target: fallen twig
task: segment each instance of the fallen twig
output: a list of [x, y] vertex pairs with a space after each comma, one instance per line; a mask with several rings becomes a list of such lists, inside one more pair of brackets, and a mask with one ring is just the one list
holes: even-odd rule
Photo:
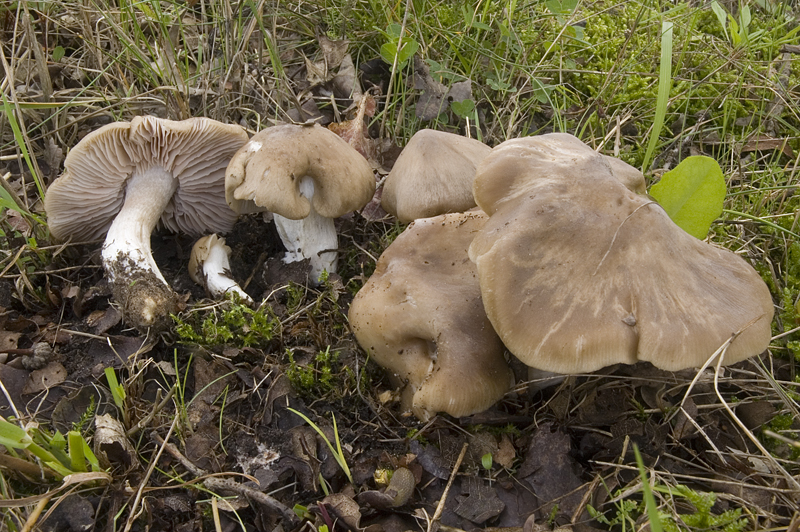
[[447, 496], [465, 455], [469, 444], [465, 442], [457, 459], [445, 488], [438, 504], [435, 512], [428, 524], [427, 532], [432, 532], [434, 525], [438, 521], [442, 514]]

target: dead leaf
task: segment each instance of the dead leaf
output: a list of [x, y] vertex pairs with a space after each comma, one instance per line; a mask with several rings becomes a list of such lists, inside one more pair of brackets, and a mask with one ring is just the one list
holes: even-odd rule
[[85, 320], [86, 324], [93, 329], [94, 334], [101, 335], [120, 322], [122, 318], [122, 314], [116, 306], [110, 306], [103, 310], [93, 311]]
[[578, 472], [580, 468], [570, 454], [572, 450], [570, 436], [562, 430], [552, 430], [551, 424], [542, 424], [532, 437], [524, 461], [517, 474], [530, 485], [542, 505], [542, 511], [545, 516], [557, 505], [559, 514], [571, 517], [582, 501], [581, 481]]
[[57, 362], [50, 362], [43, 368], [32, 371], [28, 379], [22, 392], [24, 394], [35, 394], [64, 382], [67, 376], [67, 371], [64, 366]]
[[428, 66], [418, 55], [414, 57], [414, 88], [423, 91], [416, 104], [415, 113], [420, 120], [431, 120], [449, 109], [451, 102], [460, 102], [472, 99], [471, 80], [466, 80], [452, 84], [449, 89], [443, 84], [433, 79]]
[[4, 393], [0, 393], [0, 415], [6, 416], [11, 410], [8, 403], [9, 397], [17, 408], [25, 404], [20, 397], [25, 387], [29, 377], [30, 372], [26, 370], [14, 368], [5, 364], [0, 364], [0, 382], [2, 382], [8, 393], [8, 398]]
[[503, 434], [500, 441], [496, 452], [493, 457], [494, 462], [504, 468], [509, 469], [511, 468], [516, 457], [516, 450], [508, 435], [509, 434]]
[[352, 498], [342, 493], [335, 493], [324, 498], [322, 502], [335, 517], [346, 525], [347, 528], [355, 531], [360, 530], [360, 524], [361, 514], [359, 506]]
[[26, 236], [30, 236], [32, 228], [29, 222], [17, 211], [9, 209], [6, 213], [6, 221], [12, 228]]
[[64, 153], [62, 148], [54, 141], [52, 137], [48, 137], [45, 144], [44, 155], [44, 159], [50, 169], [49, 176], [51, 181], [59, 172], [61, 163], [64, 159]]
[[375, 107], [375, 99], [368, 93], [362, 96], [358, 103], [358, 109], [355, 118], [339, 123], [332, 123], [328, 125], [328, 129], [337, 134], [363, 156], [364, 156], [373, 168], [380, 168], [380, 159], [379, 141], [370, 138], [366, 130], [365, 116], [369, 116], [367, 112], [369, 109], [374, 115]]
[[342, 98], [350, 98], [355, 102], [362, 98], [363, 90], [357, 77], [355, 67], [351, 55], [347, 53], [344, 57], [340, 65], [337, 73], [332, 80], [332, 86], [335, 96]]
[[328, 71], [324, 60], [318, 61], [312, 61], [307, 57], [305, 58], [306, 68], [306, 81], [312, 86], [321, 84], [328, 81]]
[[505, 509], [505, 505], [498, 497], [494, 489], [484, 483], [482, 479], [470, 476], [463, 479], [461, 485], [462, 493], [467, 495], [456, 496], [459, 505], [455, 508], [454, 513], [476, 524], [480, 524], [498, 515]]
[[795, 158], [792, 148], [788, 145], [788, 139], [775, 138], [764, 135], [757, 135], [747, 139], [741, 146], [740, 151], [742, 153], [760, 151], [770, 151], [775, 150], [779, 151], [787, 157], [791, 159]]
[[16, 349], [18, 346], [18, 341], [22, 334], [18, 332], [12, 332], [8, 331], [0, 330], [0, 353], [4, 352], [3, 349]]
[[318, 35], [318, 42], [328, 69], [334, 69], [340, 66], [347, 55], [347, 51], [349, 44], [349, 40], [345, 39], [339, 40], [333, 40], [324, 35]]
[[431, 120], [435, 118], [448, 107], [443, 102], [447, 89], [443, 84], [436, 81], [431, 77], [429, 68], [422, 58], [416, 55], [414, 57], [414, 88], [423, 91], [416, 104], [415, 113], [416, 117], [422, 120]]

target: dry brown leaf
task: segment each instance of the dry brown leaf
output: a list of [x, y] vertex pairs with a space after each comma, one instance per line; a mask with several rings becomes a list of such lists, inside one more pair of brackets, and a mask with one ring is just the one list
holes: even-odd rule
[[50, 388], [64, 382], [67, 376], [67, 371], [64, 366], [57, 362], [51, 362], [41, 369], [32, 371], [23, 389], [23, 394], [35, 394]]

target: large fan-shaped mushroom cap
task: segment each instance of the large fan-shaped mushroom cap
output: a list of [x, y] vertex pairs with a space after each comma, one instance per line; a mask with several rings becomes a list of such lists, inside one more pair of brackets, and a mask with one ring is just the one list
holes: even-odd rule
[[510, 351], [531, 367], [563, 373], [592, 371], [612, 364], [646, 360], [660, 368], [670, 370], [700, 366], [733, 335], [737, 335], [725, 352], [724, 363], [732, 363], [762, 352], [770, 341], [773, 304], [769, 290], [754, 269], [736, 254], [695, 239], [673, 223], [656, 201], [636, 194], [624, 186], [605, 157], [598, 154], [571, 135], [551, 134], [508, 141], [495, 148], [479, 167], [474, 190], [478, 205], [492, 216], [470, 246], [470, 257], [477, 265], [483, 299], [489, 319]]

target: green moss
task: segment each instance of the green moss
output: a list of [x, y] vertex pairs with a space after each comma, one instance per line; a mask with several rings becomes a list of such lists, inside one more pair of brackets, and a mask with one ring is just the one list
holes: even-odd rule
[[208, 310], [190, 312], [186, 314], [172, 316], [175, 323], [175, 329], [181, 343], [212, 347], [223, 345], [241, 348], [245, 347], [266, 348], [280, 327], [280, 323], [274, 315], [271, 308], [266, 306], [253, 309], [241, 303], [234, 293], [234, 299]]
[[286, 349], [286, 355], [289, 361], [289, 365], [286, 374], [294, 390], [301, 396], [307, 398], [319, 398], [327, 396], [343, 397], [347, 390], [355, 388], [356, 378], [352, 369], [342, 364], [339, 360], [340, 353], [336, 350], [331, 350], [330, 346], [323, 351], [319, 351], [309, 363], [304, 365], [297, 362], [293, 353], [290, 349]]

